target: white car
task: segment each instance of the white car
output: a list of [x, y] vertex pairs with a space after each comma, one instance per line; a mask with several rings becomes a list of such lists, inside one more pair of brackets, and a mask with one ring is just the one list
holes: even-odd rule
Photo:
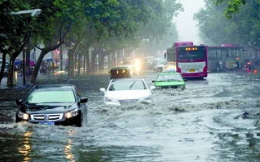
[[160, 58], [156, 58], [153, 62], [153, 71], [158, 72], [162, 72], [164, 68], [165, 69], [167, 66], [167, 60], [165, 59]]
[[100, 91], [104, 92], [104, 103], [107, 105], [115, 105], [119, 106], [121, 105], [135, 103], [139, 102], [144, 103], [150, 103], [152, 102], [151, 95], [151, 90], [155, 88], [154, 86], [148, 87], [144, 79], [123, 78], [122, 78], [120, 79], [112, 79], [109, 84], [107, 88], [108, 89], [102, 88], [100, 88]]

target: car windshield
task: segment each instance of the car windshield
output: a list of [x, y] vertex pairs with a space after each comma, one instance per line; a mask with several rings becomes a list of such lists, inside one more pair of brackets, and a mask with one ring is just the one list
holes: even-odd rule
[[176, 74], [160, 74], [157, 79], [157, 81], [182, 81], [183, 80], [181, 76], [182, 75]]
[[34, 91], [28, 96], [27, 101], [27, 103], [74, 103], [75, 101], [75, 97], [73, 91], [67, 90], [55, 90], [55, 91], [47, 89], [45, 90], [39, 89]]
[[147, 89], [146, 85], [145, 84], [142, 80], [117, 80], [113, 81], [110, 85], [108, 89], [109, 91], [113, 91], [128, 90], [143, 90]]

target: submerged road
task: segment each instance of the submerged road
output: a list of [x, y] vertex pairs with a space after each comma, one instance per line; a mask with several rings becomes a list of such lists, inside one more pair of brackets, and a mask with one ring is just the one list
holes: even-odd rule
[[[23, 123], [18, 124], [14, 123], [14, 118], [17, 107], [13, 102], [7, 101], [1, 103], [0, 114], [9, 114], [6, 116], [11, 118], [10, 122], [0, 124], [0, 144], [1, 150], [0, 157], [0, 161], [84, 161], [88, 162], [99, 161], [130, 161], [161, 162], [184, 161], [211, 161], [252, 162], [260, 160], [260, 132], [258, 123], [260, 111], [260, 74], [241, 73], [210, 73], [208, 77], [204, 80], [190, 80], [186, 82], [186, 89], [182, 91], [177, 89], [157, 89], [153, 91], [153, 104], [140, 104], [118, 107], [104, 106], [102, 99], [102, 93], [99, 88], [106, 87], [109, 81], [109, 76], [105, 75], [94, 75], [78, 80], [70, 80], [70, 82], [76, 85], [81, 91], [81, 95], [90, 98], [87, 104], [89, 109], [88, 120], [83, 127], [48, 126]], [[139, 77], [145, 79], [151, 87], [152, 81], [156, 77], [156, 73], [146, 73]]]

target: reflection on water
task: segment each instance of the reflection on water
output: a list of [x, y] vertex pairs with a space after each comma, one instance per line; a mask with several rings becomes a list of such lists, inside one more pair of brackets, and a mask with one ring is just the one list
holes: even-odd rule
[[73, 153], [72, 152], [72, 140], [70, 139], [68, 139], [67, 142], [66, 146], [65, 144], [64, 152], [66, 156], [66, 159], [71, 162], [75, 162]]
[[30, 151], [31, 153], [31, 147], [32, 149], [31, 144], [31, 140], [30, 142], [33, 132], [28, 131], [26, 132], [25, 132], [23, 136], [24, 138], [22, 142], [23, 142], [23, 146], [19, 148], [18, 149], [19, 153], [22, 154], [23, 158], [24, 156], [23, 161], [25, 162], [29, 162], [31, 159], [29, 155]]
[[[71, 139], [67, 139], [67, 142], [64, 148], [65, 158], [70, 162], [75, 162], [75, 158], [72, 152], [72, 146], [73, 140]], [[76, 136], [77, 132], [76, 131], [71, 129], [72, 130], [70, 130], [67, 132], [69, 136]]]

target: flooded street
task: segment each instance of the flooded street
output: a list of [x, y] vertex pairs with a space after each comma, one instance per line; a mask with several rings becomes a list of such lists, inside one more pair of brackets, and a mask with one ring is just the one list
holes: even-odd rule
[[[35, 162], [42, 161], [83, 161], [87, 162], [104, 161], [166, 162], [179, 161], [211, 161], [252, 162], [260, 160], [260, 131], [258, 122], [260, 114], [260, 76], [248, 73], [238, 72], [240, 73], [210, 73], [206, 80], [190, 80], [186, 82], [186, 89], [182, 91], [178, 89], [156, 89], [152, 92], [153, 104], [139, 104], [119, 107], [105, 106], [103, 103], [103, 93], [99, 91], [99, 88], [106, 87], [109, 81], [109, 75], [94, 75], [81, 80], [70, 80], [71, 83], [75, 84], [80, 91], [81, 95], [89, 98], [88, 107], [88, 117], [87, 121], [83, 127], [59, 126], [49, 126], [24, 123], [15, 124], [14, 119], [15, 113], [18, 107], [11, 101], [1, 103], [1, 114], [8, 114], [6, 116], [11, 118], [13, 122], [5, 122], [0, 125], [0, 144], [1, 150], [0, 161], [31, 161]], [[145, 78], [150, 87], [157, 74], [150, 72], [137, 77]], [[244, 116], [245, 112], [248, 112], [249, 116]]]

